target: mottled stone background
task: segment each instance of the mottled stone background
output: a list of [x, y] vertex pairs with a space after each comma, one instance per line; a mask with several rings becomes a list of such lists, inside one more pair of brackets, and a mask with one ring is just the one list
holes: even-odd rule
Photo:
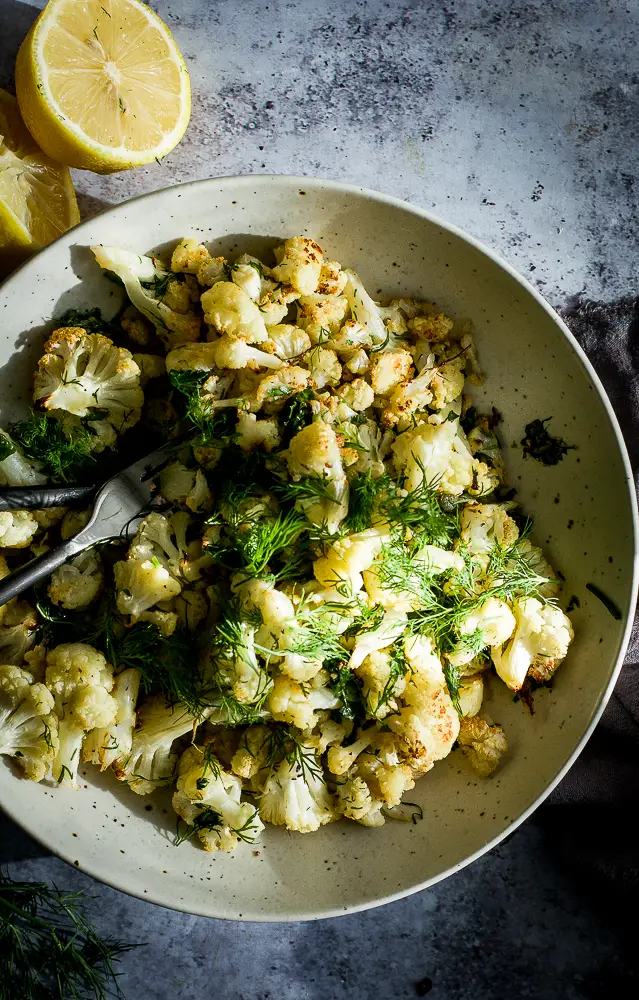
[[[139, 193], [193, 178], [252, 172], [295, 173], [343, 179], [379, 189], [432, 209], [490, 245], [533, 281], [555, 306], [574, 306], [577, 298], [597, 299], [596, 316], [618, 315], [607, 304], [625, 296], [625, 316], [637, 293], [637, 189], [639, 62], [639, 6], [632, 0], [553, 0], [515, 4], [500, 0], [473, 0], [396, 3], [325, 0], [299, 1], [155, 0], [152, 5], [170, 25], [187, 60], [194, 89], [193, 121], [181, 146], [157, 166], [107, 178], [77, 173], [76, 181], [84, 216]], [[272, 926], [223, 923], [166, 911], [99, 885], [45, 853], [8, 822], [0, 822], [0, 855], [15, 876], [52, 879], [63, 887], [84, 887], [96, 897], [89, 907], [101, 931], [149, 943], [123, 960], [122, 986], [129, 1000], [200, 997], [223, 1000], [386, 1000], [428, 995], [447, 1000], [572, 1000], [639, 995], [635, 961], [627, 954], [623, 923], [557, 866], [534, 819], [493, 852], [443, 884], [383, 909], [321, 923]], [[0, 85], [10, 87], [14, 53], [42, 2], [0, 1]], [[583, 335], [596, 355], [596, 332], [590, 328]]]

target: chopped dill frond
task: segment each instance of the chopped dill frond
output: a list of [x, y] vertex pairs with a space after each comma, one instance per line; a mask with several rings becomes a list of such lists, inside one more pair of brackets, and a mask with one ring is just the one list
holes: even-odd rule
[[374, 514], [383, 497], [391, 493], [394, 487], [390, 479], [386, 474], [374, 479], [369, 471], [360, 474], [350, 482], [349, 501], [349, 509], [345, 524], [350, 531], [359, 532], [365, 530], [371, 526]]
[[90, 482], [94, 472], [94, 466], [97, 460], [92, 448], [95, 442], [95, 436], [84, 426], [69, 428], [65, 431], [60, 421], [46, 415], [34, 414], [29, 418], [9, 425], [9, 433], [27, 459], [41, 464], [45, 473], [53, 480], [59, 482]]
[[307, 784], [310, 777], [323, 779], [323, 773], [315, 749], [300, 741], [291, 727], [275, 724], [270, 727], [266, 738], [267, 752], [265, 765], [273, 769], [285, 760]]
[[263, 574], [276, 556], [295, 542], [307, 525], [306, 517], [294, 510], [272, 517], [258, 517], [252, 520], [244, 519], [242, 512], [236, 508], [234, 517], [235, 523], [230, 523], [216, 515], [209, 520], [208, 524], [219, 524], [223, 526], [223, 538], [219, 543], [207, 544], [206, 549], [218, 562], [232, 570], [241, 570], [251, 576], [257, 577]]
[[227, 443], [231, 441], [234, 434], [237, 420], [235, 409], [231, 407], [213, 410], [207, 403], [206, 394], [201, 389], [211, 373], [207, 371], [170, 370], [169, 377], [171, 384], [181, 395], [180, 414], [196, 429], [201, 444], [220, 441]]

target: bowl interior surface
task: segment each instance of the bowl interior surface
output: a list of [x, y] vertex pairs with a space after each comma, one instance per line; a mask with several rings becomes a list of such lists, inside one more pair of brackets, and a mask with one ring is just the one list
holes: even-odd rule
[[[598, 715], [624, 649], [635, 596], [634, 492], [623, 445], [611, 410], [589, 366], [557, 318], [525, 282], [464, 235], [411, 206], [359, 189], [307, 179], [262, 176], [211, 180], [168, 189], [125, 204], [71, 231], [15, 274], [0, 290], [2, 329], [0, 340], [1, 423], [20, 417], [29, 406], [29, 379], [52, 319], [71, 307], [101, 306], [108, 317], [119, 305], [120, 290], [103, 276], [86, 247], [97, 242], [146, 252], [193, 232], [219, 253], [265, 252], [283, 238], [301, 233], [314, 237], [330, 257], [356, 269], [373, 297], [419, 296], [434, 300], [454, 318], [472, 318], [486, 384], [474, 393], [479, 404], [496, 405], [504, 420], [499, 429], [510, 483], [535, 524], [533, 537], [565, 578], [563, 605], [574, 593], [580, 602], [573, 616], [577, 639], [551, 690], [538, 694], [533, 718], [500, 683], [493, 682], [486, 709], [504, 727], [511, 747], [505, 763], [491, 780], [477, 779], [455, 752], [422, 779], [407, 797], [422, 806], [425, 818], [417, 824], [390, 822], [375, 831], [342, 821], [307, 837], [270, 827], [255, 848], [242, 845], [232, 855], [208, 854], [189, 842], [174, 848], [175, 820], [168, 795], [141, 797], [89, 767], [82, 770], [83, 787], [77, 792], [21, 781], [7, 763], [0, 764], [0, 803], [13, 818], [56, 853], [107, 883], [155, 902], [210, 916], [264, 920], [306, 919], [365, 907], [410, 892], [442, 877], [481, 853], [530, 810], [569, 762]], [[552, 430], [575, 447], [558, 466], [547, 468], [523, 456], [518, 445], [528, 420], [552, 416]], [[619, 622], [585, 586], [593, 582], [621, 608]]]

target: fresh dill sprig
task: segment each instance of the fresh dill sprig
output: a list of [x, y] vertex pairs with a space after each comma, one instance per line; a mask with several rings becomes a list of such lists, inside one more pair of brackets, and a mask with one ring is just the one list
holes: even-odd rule
[[9, 425], [9, 432], [27, 459], [40, 463], [44, 470], [55, 482], [81, 482], [91, 478], [92, 470], [97, 458], [91, 449], [95, 439], [87, 428], [82, 426], [65, 431], [60, 422], [49, 416], [34, 414], [29, 418]]
[[150, 622], [137, 622], [129, 627], [118, 613], [112, 597], [106, 598], [97, 609], [83, 614], [69, 613], [55, 606], [46, 598], [39, 596], [35, 604], [41, 620], [42, 637], [47, 645], [54, 646], [67, 642], [83, 642], [100, 650], [115, 669], [135, 668], [139, 671], [143, 690], [147, 693], [161, 693], [171, 705], [180, 701], [196, 716], [210, 703], [212, 685], [205, 677], [200, 665], [200, 653], [197, 635], [179, 626], [170, 636], [163, 635], [157, 626]]
[[461, 716], [462, 712], [459, 697], [460, 677], [459, 668], [453, 665], [448, 661], [444, 660], [443, 671], [447, 687], [451, 700], [456, 711]]
[[[178, 827], [174, 844], [175, 846], [179, 846], [183, 843], [189, 840], [199, 831], [212, 831], [223, 828], [223, 822], [222, 815], [218, 812], [210, 807], [205, 806], [201, 808], [191, 824], [186, 823], [178, 818]], [[180, 833], [180, 824], [184, 822], [184, 829]]]
[[215, 441], [230, 442], [235, 432], [237, 418], [233, 406], [214, 410], [207, 402], [206, 393], [202, 392], [204, 384], [211, 373], [207, 371], [193, 371], [171, 370], [169, 376], [171, 384], [181, 395], [181, 415], [196, 429], [201, 445]]
[[231, 522], [217, 514], [208, 520], [208, 524], [218, 524], [223, 526], [223, 537], [219, 543], [208, 543], [206, 549], [219, 563], [234, 571], [240, 570], [251, 576], [257, 577], [264, 573], [274, 559], [295, 542], [307, 525], [306, 517], [293, 509], [284, 514], [280, 513], [273, 517], [258, 517], [250, 520], [235, 503], [226, 500], [225, 505], [230, 511]]
[[350, 531], [357, 532], [363, 531], [371, 526], [374, 514], [383, 498], [391, 493], [394, 488], [390, 479], [386, 474], [374, 479], [369, 471], [360, 474], [351, 481], [349, 493], [349, 509], [345, 524]]
[[291, 438], [312, 421], [313, 414], [310, 402], [315, 394], [310, 387], [295, 394], [285, 403], [280, 413], [280, 423], [282, 430], [282, 444], [287, 445]]
[[117, 342], [122, 340], [124, 333], [117, 320], [106, 320], [102, 315], [100, 308], [93, 308], [89, 310], [69, 309], [54, 320], [57, 326], [62, 328], [69, 327], [81, 327], [89, 334], [102, 334]]
[[379, 506], [380, 512], [389, 523], [411, 529], [415, 533], [418, 544], [431, 544], [448, 549], [459, 532], [457, 505], [450, 506], [450, 498], [445, 496], [438, 490], [436, 481], [428, 482], [424, 466], [419, 462], [422, 473], [422, 482], [411, 491], [404, 493], [395, 489], [388, 491], [388, 495], [381, 500]]
[[393, 698], [397, 682], [407, 674], [411, 669], [404, 653], [403, 645], [394, 645], [389, 651], [390, 657], [390, 666], [389, 675], [382, 690], [379, 695], [373, 712], [369, 713], [375, 718], [379, 717], [380, 711], [384, 708], [388, 708]]
[[361, 685], [353, 671], [345, 665], [345, 659], [334, 658], [323, 665], [329, 675], [329, 686], [335, 696], [339, 699], [340, 705], [339, 711], [342, 717], [351, 720], [362, 717], [366, 715], [366, 706]]
[[199, 831], [214, 832], [218, 829], [221, 833], [224, 829], [237, 836], [239, 840], [249, 844], [254, 843], [258, 832], [258, 828], [255, 820], [258, 814], [257, 808], [253, 812], [241, 826], [236, 828], [227, 826], [222, 815], [214, 809], [208, 806], [202, 806], [191, 824], [184, 823], [184, 829], [180, 832], [180, 826], [184, 821], [178, 820], [178, 826], [174, 843], [177, 847], [191, 838]]
[[199, 791], [204, 790], [207, 786], [210, 780], [208, 776], [210, 774], [214, 780], [221, 778], [221, 768], [219, 762], [210, 745], [202, 750], [202, 776], [196, 780], [196, 786]]
[[195, 715], [199, 716], [210, 703], [214, 690], [212, 683], [208, 681], [201, 666], [201, 657], [197, 635], [179, 626], [170, 636], [164, 636], [152, 622], [137, 622], [125, 631], [115, 645], [114, 654], [118, 668], [133, 667], [139, 671], [143, 690], [148, 693], [156, 692], [163, 694], [169, 704], [182, 703]]
[[335, 502], [335, 495], [333, 491], [334, 484], [327, 477], [315, 477], [307, 476], [298, 481], [276, 482], [273, 486], [273, 491], [281, 500], [295, 503], [299, 501], [306, 502], [328, 501]]
[[336, 631], [326, 605], [310, 608], [302, 605], [298, 609], [296, 616], [295, 627], [288, 630], [287, 646], [278, 648], [278, 653], [286, 653], [299, 656], [311, 660], [328, 660], [332, 658], [344, 656], [344, 648]]
[[323, 778], [322, 770], [315, 749], [301, 742], [290, 727], [275, 724], [270, 727], [266, 739], [267, 750], [265, 762], [266, 767], [274, 768], [285, 760], [306, 783], [311, 779]]
[[470, 613], [478, 609], [491, 597], [510, 602], [514, 599], [534, 597], [547, 601], [540, 590], [549, 580], [539, 576], [520, 551], [520, 544], [527, 534], [525, 533], [509, 546], [494, 545], [490, 553], [479, 591], [476, 590], [478, 579], [477, 574], [481, 569], [471, 554], [462, 546], [457, 550], [464, 559], [464, 568], [450, 576], [447, 590], [443, 589], [440, 576], [417, 590], [424, 605], [409, 617], [407, 627], [412, 631], [431, 636], [439, 650], [449, 650], [460, 643], [466, 648], [471, 648], [479, 652], [480, 639], [479, 635], [464, 636], [459, 634], [459, 625]]
[[61, 891], [44, 883], [14, 881], [0, 871], [0, 1000], [84, 1000], [123, 996], [117, 981], [118, 974], [114, 966], [121, 955], [138, 946], [100, 937], [82, 912], [83, 894]]

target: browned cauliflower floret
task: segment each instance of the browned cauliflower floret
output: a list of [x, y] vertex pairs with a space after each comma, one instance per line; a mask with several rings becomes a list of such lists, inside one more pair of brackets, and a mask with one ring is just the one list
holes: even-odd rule
[[111, 340], [99, 334], [87, 334], [83, 328], [68, 327], [56, 330], [45, 344], [45, 354], [40, 360], [34, 378], [34, 399], [47, 409], [62, 410], [80, 417], [89, 416], [95, 409], [105, 411], [109, 422], [121, 432], [138, 421], [144, 398], [140, 383], [140, 370], [129, 351], [114, 346]]
[[280, 324], [268, 327], [269, 338], [275, 346], [275, 354], [286, 361], [298, 357], [311, 348], [311, 340], [307, 333], [296, 326], [291, 324]]
[[273, 419], [258, 419], [254, 413], [240, 413], [235, 430], [237, 443], [242, 450], [248, 452], [258, 447], [262, 447], [269, 453], [281, 442], [277, 422]]
[[335, 352], [329, 349], [317, 346], [307, 353], [302, 360], [308, 367], [310, 374], [310, 382], [314, 389], [321, 389], [329, 385], [338, 386], [342, 373], [342, 367]]
[[344, 290], [347, 280], [347, 276], [337, 261], [323, 261], [320, 276], [319, 283], [317, 287], [317, 293], [321, 295], [339, 295]]
[[194, 238], [184, 238], [178, 244], [173, 253], [171, 261], [171, 270], [174, 272], [180, 272], [196, 274], [201, 266], [209, 262], [211, 258], [209, 253], [205, 246], [201, 244]]
[[479, 716], [461, 719], [458, 740], [462, 753], [476, 773], [483, 777], [488, 777], [496, 770], [502, 756], [508, 751], [508, 744], [503, 729], [497, 725], [490, 726], [487, 721]]
[[374, 398], [373, 388], [361, 378], [356, 378], [350, 383], [341, 385], [337, 391], [338, 397], [348, 406], [357, 412], [361, 412], [366, 410], [373, 404]]
[[407, 350], [400, 349], [375, 354], [371, 360], [370, 375], [372, 387], [376, 395], [384, 396], [391, 392], [393, 388], [401, 383], [409, 380], [413, 372], [413, 358]]
[[531, 666], [528, 672], [528, 676], [538, 684], [545, 684], [550, 681], [562, 661], [559, 657], [546, 656], [538, 653], [534, 658]]
[[314, 294], [301, 296], [298, 303], [298, 326], [307, 332], [313, 344], [323, 343], [338, 332], [349, 309], [348, 300], [343, 296], [326, 296]]
[[309, 382], [309, 371], [302, 367], [291, 365], [285, 365], [278, 369], [276, 373], [265, 377], [259, 383], [256, 394], [257, 403], [276, 403], [284, 401], [289, 396], [299, 392], [306, 388]]
[[276, 248], [274, 252], [277, 264], [271, 271], [271, 275], [275, 280], [292, 286], [295, 291], [302, 295], [309, 295], [316, 291], [320, 279], [323, 260], [323, 254], [321, 248], [311, 238], [300, 236], [287, 239], [282, 246]]
[[452, 320], [444, 314], [438, 314], [420, 315], [408, 320], [408, 329], [419, 338], [434, 342], [446, 340], [454, 324]]
[[268, 340], [265, 323], [258, 307], [246, 292], [233, 282], [219, 281], [202, 294], [201, 300], [205, 321], [219, 333], [230, 335], [239, 338], [248, 344], [258, 344]]

